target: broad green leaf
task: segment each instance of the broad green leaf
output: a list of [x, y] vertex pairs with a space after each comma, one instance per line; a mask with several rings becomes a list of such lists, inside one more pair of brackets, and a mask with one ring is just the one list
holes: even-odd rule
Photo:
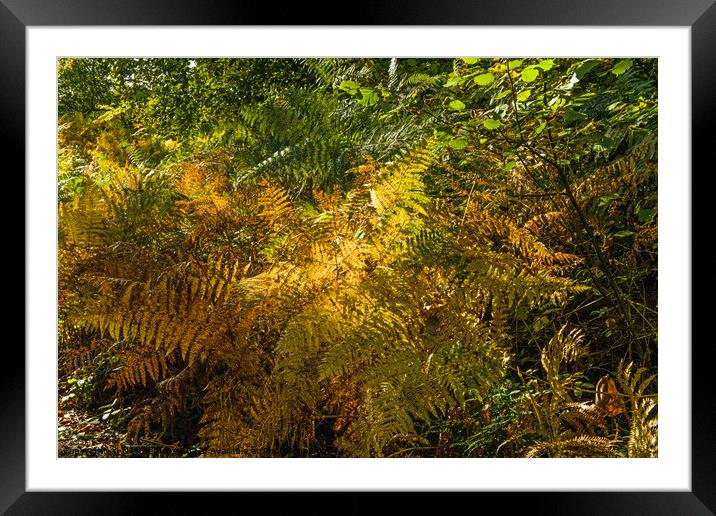
[[505, 97], [511, 93], [511, 91], [509, 90], [505, 90], [498, 94], [495, 98], [497, 100], [501, 99]]
[[474, 82], [479, 85], [483, 86], [488, 85], [493, 82], [495, 78], [493, 74], [489, 72], [487, 73], [481, 74], [475, 77]]
[[508, 172], [512, 170], [516, 165], [516, 162], [514, 161], [509, 161], [505, 163], [503, 167], [503, 171]]
[[652, 222], [655, 215], [657, 211], [654, 207], [649, 209], [643, 209], [638, 212], [637, 217], [640, 223], [644, 224]]
[[363, 97], [359, 100], [359, 104], [369, 107], [375, 105], [378, 101], [378, 96], [376, 92], [371, 88], [360, 88], [360, 92]]
[[352, 95], [353, 95], [358, 91], [359, 85], [359, 84], [354, 81], [344, 81], [339, 85], [339, 89], [340, 89], [347, 92]]
[[449, 107], [455, 111], [459, 111], [465, 109], [465, 105], [462, 101], [458, 100], [454, 100], [449, 103]]
[[456, 150], [460, 150], [465, 148], [467, 146], [467, 142], [465, 139], [461, 138], [456, 138], [452, 140], [451, 140], [448, 145], [452, 148]]
[[521, 60], [523, 59], [514, 59], [516, 60], [512, 60], [508, 63], [510, 70], [515, 69], [521, 66], [523, 61]]
[[551, 69], [554, 65], [554, 60], [552, 59], [544, 59], [546, 60], [542, 60], [536, 65], [540, 68], [545, 71], [547, 71]]
[[523, 81], [529, 83], [535, 81], [539, 74], [539, 70], [533, 67], [529, 67], [524, 69], [521, 75]]
[[465, 64], [470, 65], [477, 63], [477, 58], [462, 58], [462, 60]]
[[586, 61], [579, 66], [575, 72], [577, 79], [580, 80], [596, 66], [600, 61], [593, 59], [591, 59]]
[[531, 90], [525, 90], [516, 95], [518, 101], [524, 102], [530, 97], [531, 93]]
[[500, 127], [502, 123], [498, 120], [496, 120], [490, 119], [483, 122], [483, 126], [487, 129], [490, 130], [494, 130]]
[[634, 62], [630, 59], [626, 59], [620, 61], [613, 67], [611, 71], [613, 74], [618, 76], [626, 72], [630, 68], [631, 68]]

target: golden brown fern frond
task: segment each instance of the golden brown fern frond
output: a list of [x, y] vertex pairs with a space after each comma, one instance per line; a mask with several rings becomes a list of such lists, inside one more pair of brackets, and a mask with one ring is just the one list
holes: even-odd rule
[[617, 456], [616, 441], [603, 437], [585, 435], [581, 435], [576, 437], [538, 443], [527, 450], [525, 457], [531, 458], [538, 457], [566, 458], [571, 457], [612, 457]]
[[571, 400], [564, 379], [560, 372], [562, 364], [573, 362], [586, 353], [586, 349], [583, 343], [585, 336], [583, 332], [577, 328], [569, 330], [567, 325], [563, 325], [559, 330], [552, 338], [541, 352], [541, 362], [545, 372], [546, 378], [556, 396], [564, 400]]
[[261, 217], [274, 229], [280, 228], [285, 226], [290, 222], [296, 220], [296, 210], [290, 199], [288, 192], [282, 187], [264, 182], [259, 184], [260, 187], [258, 199], [258, 203], [261, 208]]
[[658, 453], [658, 412], [657, 407], [658, 399], [656, 394], [648, 394], [649, 388], [656, 379], [656, 374], [650, 375], [645, 367], [636, 368], [632, 362], [627, 364], [623, 362], [618, 366], [617, 377], [619, 382], [630, 403], [629, 412], [629, 428], [628, 457], [656, 457]]
[[59, 203], [59, 225], [60, 239], [70, 245], [76, 245], [86, 247], [98, 246], [104, 244], [107, 227], [107, 221], [111, 214], [111, 209], [104, 191], [91, 180], [86, 180], [81, 194], [71, 202]]

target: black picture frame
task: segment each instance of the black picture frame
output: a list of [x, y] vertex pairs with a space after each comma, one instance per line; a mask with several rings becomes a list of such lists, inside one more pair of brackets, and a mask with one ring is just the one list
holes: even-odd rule
[[[16, 168], [6, 167], [6, 179], [24, 169], [25, 127], [25, 30], [27, 26], [136, 25], [376, 25], [434, 25], [683, 26], [691, 28], [692, 113], [692, 170], [709, 171], [713, 168], [708, 127], [716, 105], [716, 8], [713, 0], [470, 0], [416, 0], [390, 1], [370, 0], [343, 5], [335, 2], [324, 7], [302, 3], [274, 5], [270, 3], [239, 1], [224, 5], [216, 0], [107, 0], [100, 2], [89, 0], [0, 0], [0, 142], [4, 159], [19, 158]], [[463, 493], [447, 507], [455, 511], [460, 503], [477, 510], [488, 499], [515, 512], [583, 515], [600, 514], [700, 515], [716, 513], [716, 428], [713, 423], [716, 404], [711, 397], [710, 339], [681, 343], [692, 352], [692, 490], [688, 492], [595, 492]], [[0, 379], [0, 510], [12, 514], [131, 514], [156, 511], [149, 502], [161, 497], [162, 511], [193, 512], [193, 506], [201, 504], [203, 513], [213, 513], [212, 508], [231, 503], [237, 497], [253, 506], [252, 494], [125, 493], [26, 492], [25, 352], [16, 342], [4, 344], [4, 366]], [[313, 510], [365, 511], [374, 504], [366, 494], [350, 493], [337, 507], [325, 497]], [[402, 512], [425, 506], [424, 492], [404, 498]], [[695, 216], [694, 209], [691, 221], [709, 220]], [[304, 501], [303, 493], [295, 496]]]

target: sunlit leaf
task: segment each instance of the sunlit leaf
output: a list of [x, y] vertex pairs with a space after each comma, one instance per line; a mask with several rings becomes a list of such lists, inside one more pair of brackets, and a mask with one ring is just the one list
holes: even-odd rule
[[522, 71], [521, 77], [524, 82], [530, 83], [535, 81], [539, 74], [539, 69], [532, 67], [528, 67]]
[[552, 59], [544, 59], [546, 60], [542, 60], [536, 65], [540, 68], [545, 71], [549, 71], [554, 65], [554, 60]]
[[462, 101], [455, 99], [457, 100], [454, 100], [449, 103], [449, 107], [453, 110], [457, 111], [465, 109], [465, 105]]
[[575, 75], [578, 80], [580, 80], [596, 66], [600, 61], [593, 59], [591, 59], [586, 61], [579, 66], [575, 72]]
[[619, 61], [611, 70], [611, 73], [618, 76], [624, 73], [632, 67], [633, 61], [632, 59], [627, 59]]
[[370, 107], [374, 105], [378, 102], [379, 98], [377, 93], [371, 88], [360, 88], [361, 98], [358, 102], [362, 105]]
[[479, 85], [483, 86], [488, 85], [494, 81], [495, 77], [493, 74], [488, 72], [488, 73], [481, 74], [475, 77], [474, 82]]
[[347, 92], [352, 95], [354, 95], [357, 93], [359, 86], [357, 82], [348, 80], [350, 81], [344, 81], [339, 85], [339, 89], [340, 89]]
[[452, 140], [447, 144], [453, 149], [458, 150], [464, 149], [467, 145], [467, 141], [463, 138], [456, 138]]

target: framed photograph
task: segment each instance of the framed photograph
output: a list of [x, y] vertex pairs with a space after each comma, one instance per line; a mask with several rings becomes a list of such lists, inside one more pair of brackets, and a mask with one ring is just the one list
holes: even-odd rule
[[360, 504], [373, 491], [459, 491], [553, 514], [711, 514], [715, 513], [713, 415], [706, 346], [692, 345], [691, 169], [708, 170], [706, 132], [716, 78], [711, 49], [716, 31], [716, 10], [711, 1], [551, 2], [538, 8], [528, 2], [375, 4], [337, 22], [302, 6], [276, 7], [157, 2], [65, 2], [0, 0], [0, 95], [7, 156], [25, 146], [25, 348], [6, 348], [0, 506], [7, 514], [137, 512], [149, 497], [190, 491], [231, 493], [327, 491], [348, 492]]

